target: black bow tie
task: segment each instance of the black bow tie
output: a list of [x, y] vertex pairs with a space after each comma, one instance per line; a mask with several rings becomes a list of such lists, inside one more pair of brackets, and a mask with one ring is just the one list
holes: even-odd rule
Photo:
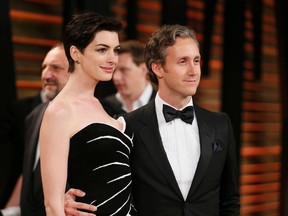
[[173, 108], [164, 104], [163, 105], [163, 111], [164, 117], [166, 121], [167, 122], [171, 121], [177, 118], [179, 118], [183, 121], [187, 123], [192, 124], [193, 118], [194, 117], [193, 112], [193, 106], [189, 106], [183, 109], [182, 111], [176, 110]]

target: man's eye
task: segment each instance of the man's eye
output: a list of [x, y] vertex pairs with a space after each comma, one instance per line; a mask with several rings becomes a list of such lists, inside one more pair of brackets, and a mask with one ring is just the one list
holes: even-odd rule
[[194, 59], [194, 63], [197, 64], [200, 62], [200, 59], [196, 58], [198, 59]]
[[182, 61], [181, 59], [179, 63], [182, 64], [186, 63], [186, 60], [184, 58]]
[[53, 67], [54, 70], [59, 70], [61, 68], [57, 67]]

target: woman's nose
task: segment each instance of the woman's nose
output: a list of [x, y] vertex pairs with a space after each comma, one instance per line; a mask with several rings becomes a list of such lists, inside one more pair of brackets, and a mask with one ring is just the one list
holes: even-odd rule
[[112, 52], [109, 52], [108, 56], [109, 55], [108, 57], [109, 61], [114, 63], [118, 63], [118, 57], [119, 59], [118, 55], [118, 53], [117, 55], [114, 51], [110, 51]]

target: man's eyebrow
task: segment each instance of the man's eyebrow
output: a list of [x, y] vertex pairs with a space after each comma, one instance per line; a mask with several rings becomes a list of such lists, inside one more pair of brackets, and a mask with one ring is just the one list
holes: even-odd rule
[[60, 64], [54, 63], [53, 64], [52, 62], [51, 66], [56, 67], [63, 69], [65, 68]]

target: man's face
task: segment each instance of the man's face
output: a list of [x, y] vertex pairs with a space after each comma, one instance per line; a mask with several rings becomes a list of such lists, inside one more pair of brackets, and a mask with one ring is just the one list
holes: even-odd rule
[[199, 52], [199, 48], [194, 40], [190, 38], [178, 38], [173, 46], [168, 47], [166, 51], [166, 58], [165, 65], [156, 68], [156, 70], [159, 82], [159, 90], [161, 89], [162, 94], [165, 94], [165, 98], [184, 98], [189, 97], [195, 94], [200, 81], [201, 72], [200, 63], [201, 57]]
[[115, 71], [114, 72], [113, 77], [113, 81], [116, 88], [122, 97], [133, 97], [134, 94], [139, 94], [139, 91], [142, 91], [144, 85], [144, 89], [147, 82], [146, 75], [147, 77], [147, 70], [144, 63], [143, 63], [138, 66], [134, 63], [132, 57], [130, 53], [123, 53], [119, 55], [119, 61]]
[[69, 67], [68, 61], [66, 57], [64, 49], [60, 47], [56, 47], [54, 48], [48, 52], [42, 64], [42, 73], [41, 77], [42, 83], [42, 89], [46, 98], [51, 101], [63, 88], [68, 80], [70, 74], [68, 72], [68, 65]]

